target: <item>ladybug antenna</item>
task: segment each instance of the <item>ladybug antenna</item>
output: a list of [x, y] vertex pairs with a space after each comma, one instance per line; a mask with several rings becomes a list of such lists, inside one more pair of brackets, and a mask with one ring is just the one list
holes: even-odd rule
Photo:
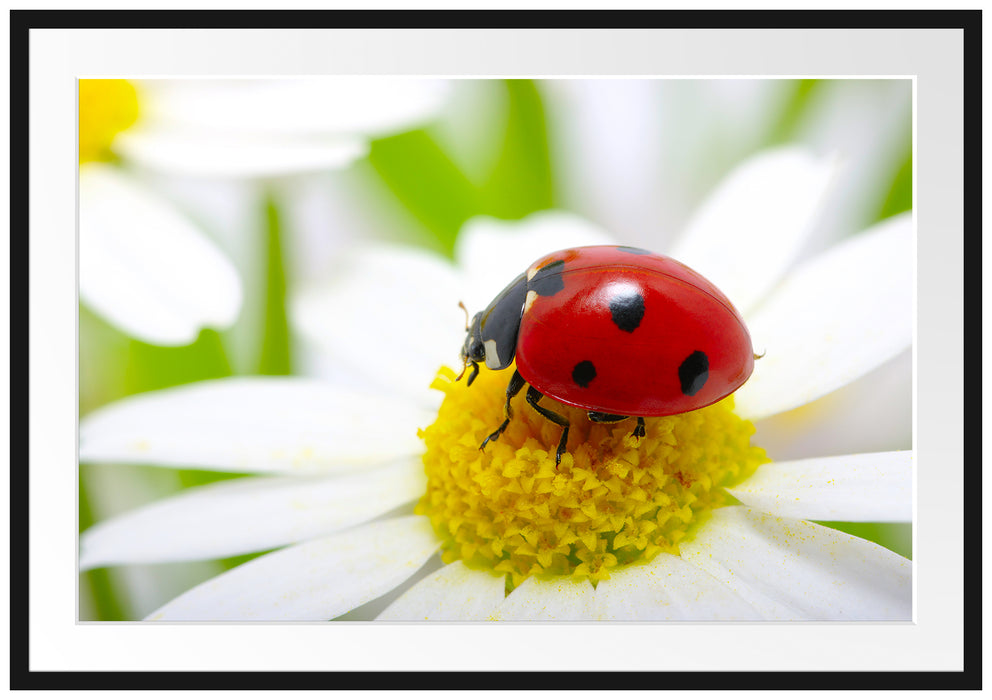
[[[466, 332], [469, 331], [469, 313], [467, 308], [463, 302], [459, 300], [458, 305], [464, 312], [466, 319], [465, 328]], [[454, 380], [459, 382], [464, 375], [469, 363], [467, 358], [464, 354], [462, 357], [463, 361], [463, 366], [462, 370]]]

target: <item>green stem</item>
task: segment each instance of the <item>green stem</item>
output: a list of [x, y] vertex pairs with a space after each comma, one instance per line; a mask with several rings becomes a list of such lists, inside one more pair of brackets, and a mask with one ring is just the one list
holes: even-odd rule
[[280, 213], [274, 197], [270, 193], [265, 202], [265, 279], [266, 289], [262, 341], [258, 373], [265, 375], [288, 375], [292, 373], [290, 339], [286, 300], [287, 279], [282, 236], [283, 227]]

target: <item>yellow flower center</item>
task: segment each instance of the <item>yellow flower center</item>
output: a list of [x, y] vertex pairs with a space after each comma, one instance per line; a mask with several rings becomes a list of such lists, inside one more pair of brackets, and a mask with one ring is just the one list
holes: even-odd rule
[[113, 160], [111, 144], [116, 135], [134, 124], [138, 117], [138, 98], [136, 88], [126, 80], [85, 79], [79, 81], [78, 93], [79, 105], [79, 163]]
[[754, 426], [734, 414], [732, 397], [704, 409], [673, 416], [645, 419], [646, 437], [633, 438], [634, 419], [614, 424], [591, 423], [583, 411], [544, 398], [542, 404], [571, 420], [568, 448], [557, 467], [554, 454], [562, 429], [535, 412], [519, 394], [512, 402], [513, 416], [504, 434], [480, 451], [479, 445], [502, 422], [506, 385], [513, 368], [498, 372], [483, 370], [470, 388], [448, 368], [442, 368], [432, 386], [446, 394], [435, 423], [419, 433], [426, 443], [424, 462], [428, 479], [427, 491], [415, 511], [428, 516], [443, 543], [442, 556], [447, 563], [460, 559], [470, 566], [505, 573], [510, 590], [532, 575], [564, 575], [588, 578], [595, 584], [616, 567], [652, 559], [659, 552], [679, 553], [679, 543], [691, 535], [709, 510], [736, 502], [724, 489], [742, 481], [768, 460], [763, 449], [749, 445]]

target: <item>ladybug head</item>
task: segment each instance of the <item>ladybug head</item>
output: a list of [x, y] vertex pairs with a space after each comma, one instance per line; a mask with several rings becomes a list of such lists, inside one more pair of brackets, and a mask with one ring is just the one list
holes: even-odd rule
[[516, 342], [527, 291], [527, 275], [523, 273], [516, 278], [481, 312], [477, 313], [466, 327], [467, 334], [461, 353], [464, 365], [463, 372], [471, 365], [473, 370], [468, 379], [469, 386], [478, 374], [478, 364], [483, 361], [489, 369], [500, 370], [510, 366], [514, 358]]
[[468, 379], [469, 387], [479, 373], [478, 363], [486, 360], [485, 346], [481, 338], [481, 324], [482, 312], [476, 313], [466, 329], [467, 333], [461, 352], [461, 356], [463, 363], [463, 370], [458, 379], [471, 364], [473, 370]]

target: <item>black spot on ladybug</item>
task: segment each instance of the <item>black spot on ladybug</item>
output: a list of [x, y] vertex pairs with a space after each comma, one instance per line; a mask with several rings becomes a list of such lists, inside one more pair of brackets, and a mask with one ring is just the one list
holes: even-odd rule
[[581, 387], [586, 389], [596, 376], [596, 371], [595, 367], [591, 361], [585, 360], [575, 365], [572, 372], [573, 381]]
[[653, 255], [652, 251], [641, 248], [626, 246], [617, 246], [617, 251], [624, 252], [636, 255]]
[[693, 396], [703, 387], [707, 380], [708, 376], [708, 359], [705, 353], [697, 350], [693, 352], [683, 361], [678, 370], [682, 393], [689, 396]]
[[553, 296], [564, 289], [564, 282], [562, 278], [565, 260], [556, 260], [539, 269], [528, 283], [528, 290], [534, 291], [540, 296]]
[[609, 303], [612, 320], [620, 330], [631, 333], [638, 328], [645, 313], [644, 300], [641, 294], [634, 289], [626, 288], [621, 290], [611, 298]]

